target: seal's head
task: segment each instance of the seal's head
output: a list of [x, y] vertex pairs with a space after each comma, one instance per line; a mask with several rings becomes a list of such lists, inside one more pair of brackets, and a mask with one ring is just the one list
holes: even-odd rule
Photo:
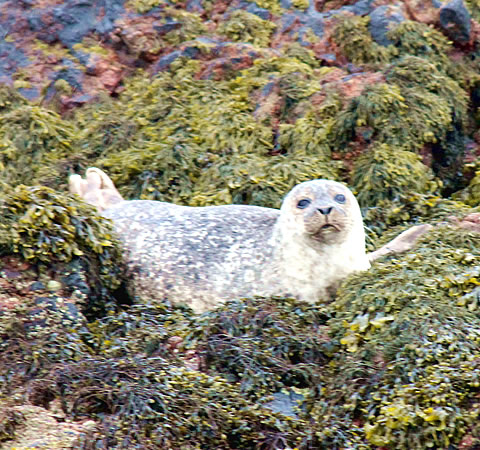
[[298, 184], [285, 198], [281, 208], [282, 218], [289, 222], [289, 228], [295, 233], [297, 238], [302, 238], [313, 246], [335, 245], [350, 239], [355, 236], [356, 241], [360, 240], [364, 247], [364, 238], [363, 223], [359, 206], [355, 197], [347, 187], [337, 182], [326, 180], [314, 180]]

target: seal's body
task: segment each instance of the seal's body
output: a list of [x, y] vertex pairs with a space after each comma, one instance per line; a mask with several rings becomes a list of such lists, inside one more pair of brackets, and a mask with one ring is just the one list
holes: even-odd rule
[[161, 202], [142, 200], [118, 202], [102, 212], [105, 217], [112, 219], [125, 248], [125, 259], [134, 293], [143, 297], [168, 299], [174, 303], [186, 303], [198, 312], [208, 310], [229, 299], [257, 295], [293, 296], [299, 299], [311, 302], [328, 300], [332, 289], [351, 272], [368, 269], [370, 265], [365, 252], [365, 241], [361, 214], [355, 198], [344, 185], [322, 179], [299, 184], [285, 198], [281, 210], [252, 206], [233, 205], [206, 207], [185, 207]]
[[96, 206], [105, 217], [112, 219], [125, 250], [124, 256], [129, 276], [129, 287], [133, 294], [144, 298], [168, 299], [174, 303], [185, 303], [200, 313], [230, 299], [251, 296], [292, 296], [309, 302], [328, 301], [341, 280], [351, 273], [368, 269], [371, 261], [392, 254], [409, 250], [422, 235], [430, 229], [431, 225], [419, 225], [409, 229], [373, 253], [366, 255], [363, 223], [359, 206], [354, 196], [348, 188], [337, 182], [326, 180], [314, 180], [299, 184], [285, 197], [280, 210], [253, 206], [234, 205], [205, 207], [188, 207], [148, 200], [124, 201], [108, 176], [98, 168], [88, 168], [85, 179], [73, 174], [69, 180], [70, 191]]

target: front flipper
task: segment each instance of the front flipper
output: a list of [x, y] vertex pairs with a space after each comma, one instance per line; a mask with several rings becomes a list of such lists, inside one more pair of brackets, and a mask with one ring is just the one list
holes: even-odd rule
[[387, 244], [375, 251], [368, 254], [369, 261], [372, 262], [385, 255], [402, 253], [412, 249], [420, 237], [434, 227], [429, 224], [420, 225], [414, 226], [403, 232]]

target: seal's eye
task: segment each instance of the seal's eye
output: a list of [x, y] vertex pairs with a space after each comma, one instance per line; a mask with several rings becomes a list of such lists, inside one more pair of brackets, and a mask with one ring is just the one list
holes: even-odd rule
[[304, 209], [310, 205], [311, 201], [308, 199], [301, 199], [297, 204], [297, 208], [302, 209]]
[[346, 199], [345, 195], [341, 194], [337, 194], [334, 198], [335, 201], [342, 204], [345, 203]]

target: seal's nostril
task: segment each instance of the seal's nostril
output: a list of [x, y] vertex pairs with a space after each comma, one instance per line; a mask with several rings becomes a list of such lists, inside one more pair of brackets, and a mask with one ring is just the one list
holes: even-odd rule
[[321, 214], [326, 215], [330, 214], [331, 210], [332, 212], [333, 207], [327, 207], [325, 208], [318, 208], [318, 210]]

